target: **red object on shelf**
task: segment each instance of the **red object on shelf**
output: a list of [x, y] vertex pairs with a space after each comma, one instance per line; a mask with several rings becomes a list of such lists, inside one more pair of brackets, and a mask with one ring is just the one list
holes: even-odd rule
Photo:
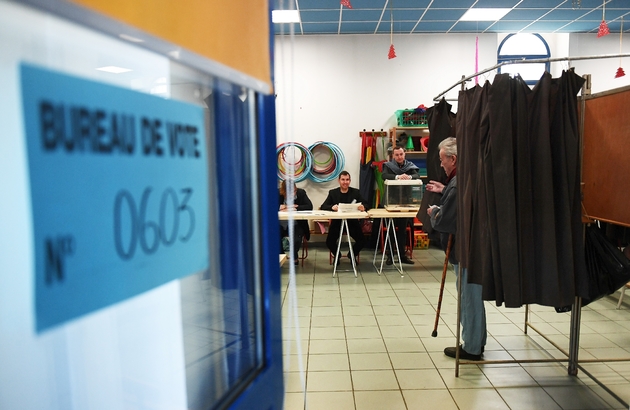
[[619, 67], [616, 72], [615, 77], [615, 78], [619, 78], [620, 77], [625, 76], [625, 73], [622, 67]]
[[429, 138], [430, 137], [422, 137], [420, 140], [420, 142], [422, 149], [424, 152], [428, 152]]
[[606, 22], [604, 21], [606, 20], [602, 20], [602, 21], [600, 24], [597, 36], [598, 38], [606, 35], [610, 34], [610, 32]]
[[350, 0], [341, 0], [340, 3], [341, 5], [346, 7], [350, 9], [352, 9], [352, 4], [351, 6]]
[[389, 49], [388, 58], [389, 59], [397, 58], [396, 57], [394, 46], [395, 45], [391, 44]]

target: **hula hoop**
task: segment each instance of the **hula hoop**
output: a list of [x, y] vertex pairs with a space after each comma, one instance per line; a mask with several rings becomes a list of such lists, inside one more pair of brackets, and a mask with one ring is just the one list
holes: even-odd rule
[[[279, 180], [283, 180], [291, 177], [295, 182], [299, 182], [305, 179], [309, 174], [311, 170], [313, 159], [312, 155], [308, 148], [301, 144], [293, 142], [289, 142], [278, 145], [276, 153], [277, 157], [277, 175]], [[287, 152], [290, 147], [294, 152], [293, 158], [288, 158]], [[295, 153], [300, 153], [299, 157], [295, 157]]]
[[327, 150], [330, 156], [324, 162], [317, 162], [313, 159], [314, 164], [308, 176], [310, 179], [316, 182], [327, 182], [336, 179], [344, 168], [345, 164], [345, 159], [343, 153], [339, 147], [333, 143], [320, 141], [313, 144], [309, 147], [309, 151], [314, 159], [314, 151]]

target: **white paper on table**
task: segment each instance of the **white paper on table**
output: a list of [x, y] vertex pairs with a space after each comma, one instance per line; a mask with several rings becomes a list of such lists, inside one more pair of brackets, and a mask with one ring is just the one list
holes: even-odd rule
[[339, 205], [338, 203], [338, 212], [357, 212], [359, 211], [359, 207], [362, 203], [358, 203], [344, 204], [340, 203]]

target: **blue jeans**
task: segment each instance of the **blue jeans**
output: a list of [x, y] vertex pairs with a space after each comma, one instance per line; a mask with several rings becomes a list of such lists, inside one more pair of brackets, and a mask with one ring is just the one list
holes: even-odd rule
[[454, 264], [455, 273], [457, 277], [456, 286], [459, 286], [458, 281], [462, 280], [460, 321], [462, 328], [462, 337], [463, 341], [462, 346], [467, 353], [474, 354], [481, 354], [481, 349], [485, 346], [487, 338], [486, 321], [484, 302], [482, 298], [482, 286], [477, 284], [470, 284], [467, 280], [467, 269], [461, 269], [461, 275], [458, 274], [459, 270], [459, 265]]

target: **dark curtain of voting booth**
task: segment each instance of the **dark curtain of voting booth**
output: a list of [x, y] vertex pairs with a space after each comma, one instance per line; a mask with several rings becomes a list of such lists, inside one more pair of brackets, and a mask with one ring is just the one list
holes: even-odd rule
[[[431, 137], [429, 141], [426, 163], [427, 165], [427, 181], [435, 180], [445, 184], [447, 178], [445, 173], [441, 166], [438, 145], [445, 139], [449, 137], [455, 137], [455, 121], [456, 115], [451, 112], [451, 106], [443, 97], [438, 103], [427, 109], [427, 118]], [[429, 206], [440, 202], [441, 194], [425, 191], [423, 197], [420, 209], [418, 213], [418, 218], [422, 222], [424, 231], [431, 234], [433, 230], [427, 211]]]
[[580, 167], [577, 95], [584, 81], [571, 70], [554, 79], [546, 72], [534, 87], [530, 88], [521, 78], [511, 78], [506, 74], [498, 74], [492, 82], [460, 92], [457, 117], [459, 210], [457, 250], [463, 267], [469, 268], [469, 281], [483, 285], [483, 298], [510, 307], [534, 304], [558, 307], [572, 305], [576, 296], [586, 296], [587, 290], [580, 205]]

